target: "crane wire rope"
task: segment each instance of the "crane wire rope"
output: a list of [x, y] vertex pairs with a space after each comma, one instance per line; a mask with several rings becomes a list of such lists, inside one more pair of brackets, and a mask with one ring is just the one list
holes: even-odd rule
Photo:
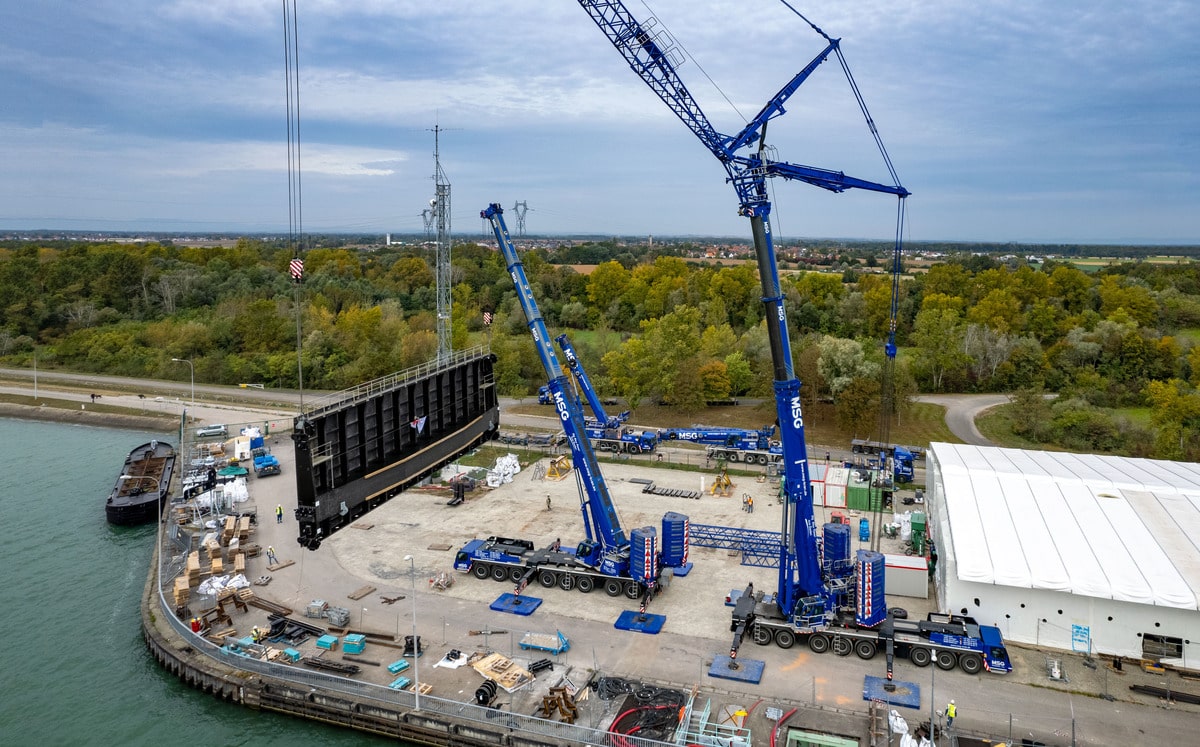
[[[670, 34], [673, 45], [679, 48], [693, 63], [705, 78], [728, 104], [733, 111], [742, 119], [743, 123], [748, 123], [748, 119], [736, 106], [731, 99], [699, 63], [697, 59], [693, 56], [676, 36]], [[641, 4], [645, 7], [650, 16], [656, 19], [666, 33], [670, 31], [645, 0], [640, 0]]]
[[296, 318], [297, 379], [299, 395], [299, 410], [303, 412], [304, 383], [303, 378], [301, 288], [303, 277], [302, 239], [302, 199], [300, 153], [300, 112], [299, 89], [298, 34], [296, 0], [282, 0], [283, 15], [287, 128], [288, 214], [288, 242], [292, 255], [288, 269], [294, 281], [294, 303]]

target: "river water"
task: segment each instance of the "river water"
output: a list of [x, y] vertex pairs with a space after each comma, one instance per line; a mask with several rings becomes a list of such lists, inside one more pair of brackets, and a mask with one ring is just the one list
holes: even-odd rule
[[0, 744], [79, 745], [339, 745], [384, 744], [384, 739], [230, 704], [188, 687], [157, 665], [142, 640], [138, 605], [152, 559], [155, 527], [113, 527], [104, 518], [104, 502], [130, 449], [153, 438], [175, 442], [173, 434], [136, 431], [0, 418], [0, 637]]

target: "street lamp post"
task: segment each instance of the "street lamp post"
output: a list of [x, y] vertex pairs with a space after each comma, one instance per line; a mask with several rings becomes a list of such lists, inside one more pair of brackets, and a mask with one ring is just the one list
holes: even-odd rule
[[183, 362], [188, 364], [189, 368], [191, 384], [191, 407], [193, 411], [193, 417], [195, 417], [194, 413], [195, 405], [194, 369], [193, 363], [190, 359], [171, 358], [172, 362]]
[[420, 693], [419, 670], [420, 644], [417, 636], [416, 591], [415, 561], [412, 555], [407, 555], [403, 558], [410, 563], [410, 572], [412, 584], [412, 635], [414, 685], [415, 703], [415, 710], [420, 711]]

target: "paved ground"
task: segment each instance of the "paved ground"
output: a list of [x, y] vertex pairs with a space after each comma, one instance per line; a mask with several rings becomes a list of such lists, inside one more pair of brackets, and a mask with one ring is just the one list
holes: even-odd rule
[[[723, 595], [752, 581], [760, 588], [774, 588], [774, 570], [746, 568], [722, 551], [693, 549], [694, 572], [675, 581], [650, 609], [667, 617], [663, 632], [656, 636], [616, 631], [612, 623], [622, 610], [635, 608], [627, 599], [531, 587], [526, 593], [544, 601], [530, 618], [490, 611], [487, 605], [510, 586], [456, 573], [453, 588], [433, 591], [427, 579], [450, 569], [454, 551], [470, 538], [499, 533], [546, 543], [556, 538], [573, 542], [583, 534], [573, 479], [550, 483], [533, 479], [533, 469], [525, 469], [511, 484], [473, 495], [464, 506], [448, 507], [446, 493], [411, 490], [356, 522], [364, 527], [339, 530], [314, 553], [297, 546], [291, 511], [288, 463], [283, 477], [250, 481], [263, 514], [278, 500], [289, 509], [282, 527], [268, 521], [259, 528], [259, 542], [273, 544], [281, 558], [297, 562], [278, 572], [263, 594], [300, 610], [314, 598], [351, 609], [352, 627], [396, 637], [412, 632], [412, 581], [405, 555], [414, 557], [418, 630], [432, 649], [421, 663], [421, 681], [433, 684], [437, 695], [470, 698], [481, 677], [470, 670], [436, 670], [430, 665], [452, 647], [466, 652], [493, 649], [527, 662], [542, 655], [523, 655], [517, 644], [526, 632], [545, 633], [560, 630], [573, 642], [555, 670], [581, 683], [590, 669], [658, 682], [674, 682], [685, 690], [698, 683], [716, 704], [781, 705], [809, 703], [863, 712], [863, 677], [884, 675], [883, 657], [869, 661], [745, 644], [740, 656], [765, 662], [764, 678], [758, 686], [707, 677], [713, 656], [726, 653], [730, 642], [729, 609], [723, 605]], [[922, 691], [920, 711], [903, 710], [914, 725], [955, 697], [962, 731], [1005, 737], [1011, 720], [1016, 738], [1027, 734], [1050, 744], [1069, 745], [1074, 714], [1077, 744], [1189, 744], [1198, 708], [1163, 704], [1128, 692], [1128, 684], [1168, 681], [1181, 690], [1190, 687], [1175, 674], [1154, 678], [1126, 665], [1124, 675], [1111, 674], [1103, 663], [1091, 670], [1078, 656], [1062, 656], [1068, 681], [1049, 680], [1045, 652], [1013, 647], [1014, 673], [1003, 678], [915, 668], [902, 659], [896, 663], [896, 679], [915, 683]], [[770, 483], [739, 477], [733, 497], [693, 500], [645, 496], [630, 478], [649, 478], [666, 487], [700, 489], [699, 474], [606, 464], [602, 467], [626, 528], [658, 523], [668, 509], [685, 513], [695, 521], [778, 531], [780, 510]], [[923, 601], [892, 596], [888, 602], [922, 614]], [[756, 735], [766, 736], [771, 726], [759, 713], [750, 720]], [[744, 491], [756, 496], [753, 515], [739, 510]], [[357, 602], [346, 595], [367, 584], [378, 590]], [[825, 710], [812, 717], [811, 727], [836, 716]], [[264, 572], [261, 559], [252, 561], [250, 576]], [[391, 651], [375, 651], [370, 658], [391, 660]], [[1119, 699], [1111, 703], [1097, 697], [1107, 690]], [[388, 673], [375, 671], [360, 676], [381, 679]], [[491, 635], [469, 635], [482, 630], [508, 631]], [[286, 454], [287, 439], [280, 438], [276, 447]], [[383, 599], [405, 596], [389, 606]]]

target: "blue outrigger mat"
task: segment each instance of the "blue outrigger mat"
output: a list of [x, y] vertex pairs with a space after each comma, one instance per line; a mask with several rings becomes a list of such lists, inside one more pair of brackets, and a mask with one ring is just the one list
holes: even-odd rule
[[665, 623], [665, 615], [644, 614], [634, 611], [623, 611], [614, 625], [617, 629], [652, 634], [658, 634]]
[[674, 576], [686, 577], [694, 567], [693, 563], [689, 561], [683, 565], [672, 569]]
[[761, 680], [765, 667], [765, 661], [749, 659], [736, 659], [737, 669], [733, 668], [734, 660], [727, 655], [716, 655], [713, 662], [708, 671], [709, 676], [754, 684], [758, 684]]
[[528, 597], [518, 597], [510, 593], [504, 593], [488, 606], [493, 610], [524, 616], [531, 615], [543, 602], [542, 598]]
[[869, 701], [874, 700], [897, 706], [901, 706], [919, 710], [921, 701], [920, 688], [916, 683], [895, 680], [890, 683], [895, 688], [889, 692], [885, 687], [888, 683], [886, 679], [873, 676], [866, 676], [864, 681], [863, 694], [863, 699]]

